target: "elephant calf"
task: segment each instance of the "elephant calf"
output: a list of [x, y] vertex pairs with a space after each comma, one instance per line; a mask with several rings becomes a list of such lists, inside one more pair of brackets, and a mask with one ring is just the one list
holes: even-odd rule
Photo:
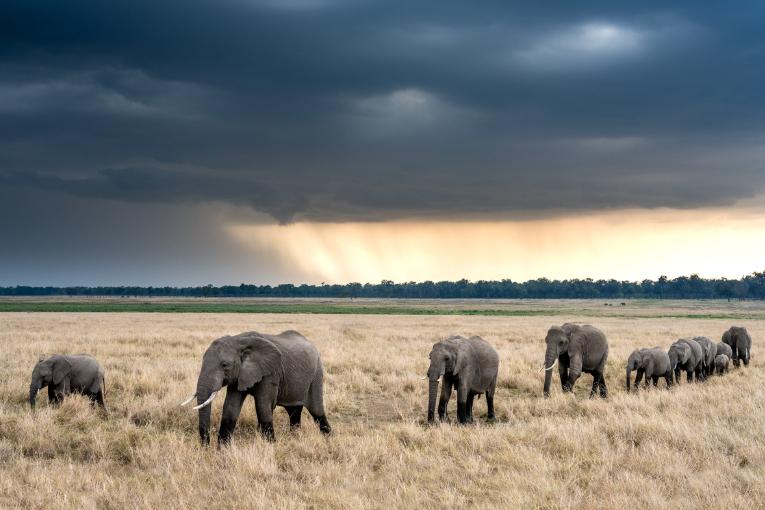
[[104, 380], [104, 371], [96, 359], [86, 354], [68, 355], [62, 355], [56, 354], [46, 359], [41, 358], [35, 366], [33, 370], [29, 393], [30, 408], [35, 409], [36, 397], [39, 390], [47, 386], [49, 402], [54, 406], [60, 404], [64, 397], [72, 392], [86, 395], [94, 402], [105, 409], [104, 396], [105, 389]]
[[277, 405], [284, 407], [289, 414], [291, 428], [300, 427], [302, 410], [305, 406], [323, 433], [328, 434], [332, 431], [326, 417], [323, 400], [323, 368], [319, 353], [315, 346], [297, 331], [286, 331], [278, 335], [269, 335], [256, 332], [247, 332], [234, 336], [226, 336], [213, 341], [204, 355], [195, 394], [181, 405], [185, 405], [196, 397], [198, 405], [193, 408], [199, 411], [199, 430], [200, 440], [203, 445], [209, 445], [210, 439], [209, 433], [212, 401], [222, 388], [226, 386], [226, 394], [218, 437], [218, 446], [227, 444], [232, 436], [244, 401], [248, 395], [254, 396], [256, 413], [261, 434], [271, 442], [275, 439], [273, 425], [273, 411]]
[[722, 375], [727, 372], [728, 372], [729, 368], [729, 364], [730, 360], [728, 356], [724, 354], [720, 354], [715, 357], [714, 362], [718, 375]]
[[430, 354], [430, 365], [427, 375], [429, 381], [428, 422], [434, 422], [436, 395], [438, 390], [439, 378], [443, 377], [441, 394], [438, 410], [439, 419], [444, 422], [447, 418], [446, 410], [453, 388], [457, 388], [457, 414], [459, 423], [473, 423], [473, 401], [476, 396], [485, 393], [488, 410], [488, 420], [494, 420], [494, 396], [498, 374], [499, 356], [494, 348], [477, 335], [467, 339], [460, 336], [453, 336], [434, 344]]
[[629, 356], [626, 371], [626, 383], [627, 391], [630, 391], [631, 370], [637, 370], [637, 374], [635, 380], [635, 390], [638, 390], [641, 381], [644, 375], [646, 379], [646, 389], [649, 385], [649, 381], [652, 381], [654, 386], [657, 386], [659, 377], [663, 377], [666, 381], [668, 389], [672, 386], [672, 372], [669, 355], [660, 348], [657, 347], [649, 349], [640, 349], [636, 350]]

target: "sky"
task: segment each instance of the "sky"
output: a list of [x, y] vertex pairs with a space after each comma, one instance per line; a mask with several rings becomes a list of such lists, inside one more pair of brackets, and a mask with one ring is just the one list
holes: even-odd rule
[[689, 274], [734, 277], [765, 269], [765, 53], [765, 5], [761, 2], [485, 2], [336, 0], [101, 1], [7, 0], [0, 3], [0, 285], [173, 285], [409, 281], [450, 279], [611, 278], [635, 280]]

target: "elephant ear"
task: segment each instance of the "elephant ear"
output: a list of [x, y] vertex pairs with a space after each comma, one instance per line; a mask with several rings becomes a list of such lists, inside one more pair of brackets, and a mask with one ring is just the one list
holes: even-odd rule
[[254, 336], [247, 339], [246, 345], [243, 350], [240, 370], [238, 380], [238, 390], [243, 391], [247, 390], [267, 376], [272, 375], [280, 375], [282, 370], [281, 365], [281, 353], [275, 345], [268, 339], [258, 336]]
[[58, 385], [63, 381], [66, 376], [68, 376], [71, 371], [71, 365], [67, 359], [63, 356], [59, 356], [53, 361], [52, 372], [52, 380], [53, 384]]
[[457, 347], [455, 364], [454, 368], [453, 375], [457, 375], [461, 373], [464, 375], [470, 375], [465, 372], [470, 369], [470, 366], [473, 365], [473, 353], [470, 345], [466, 340], [462, 340]]

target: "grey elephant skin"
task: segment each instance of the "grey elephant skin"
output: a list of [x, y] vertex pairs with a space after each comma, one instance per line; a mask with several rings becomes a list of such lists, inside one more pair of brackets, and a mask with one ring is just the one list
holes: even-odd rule
[[49, 402], [53, 405], [59, 405], [65, 396], [75, 392], [87, 396], [101, 407], [105, 409], [104, 395], [105, 391], [105, 382], [104, 371], [96, 359], [86, 354], [66, 355], [56, 354], [44, 359], [40, 359], [33, 369], [29, 393], [29, 403], [31, 408], [35, 409], [37, 392], [47, 386]]
[[714, 364], [717, 371], [718, 375], [722, 375], [727, 372], [728, 372], [729, 368], [729, 364], [730, 360], [728, 356], [724, 354], [720, 354], [715, 357]]
[[543, 392], [545, 397], [549, 397], [549, 392], [553, 366], [558, 363], [562, 389], [565, 392], [571, 392], [576, 381], [583, 372], [593, 376], [593, 383], [590, 396], [592, 397], [599, 393], [601, 397], [607, 397], [608, 392], [604, 376], [604, 372], [609, 350], [608, 343], [605, 335], [601, 330], [589, 325], [579, 325], [567, 323], [559, 327], [555, 325], [549, 329], [545, 339], [546, 345], [545, 362], [544, 366], [545, 374]]
[[730, 346], [732, 351], [731, 358], [735, 367], [739, 367], [741, 361], [747, 367], [750, 359], [752, 339], [745, 327], [733, 326], [722, 335], [722, 342]]
[[728, 360], [732, 359], [732, 351], [731, 347], [727, 344], [723, 342], [719, 342], [718, 344], [717, 342], [717, 355], [724, 354], [730, 359]]
[[427, 418], [429, 423], [433, 422], [439, 378], [442, 379], [442, 388], [438, 409], [438, 416], [441, 421], [447, 420], [447, 407], [453, 388], [457, 389], [457, 412], [458, 422], [462, 424], [473, 422], [473, 402], [475, 397], [485, 393], [488, 411], [487, 420], [495, 419], [494, 406], [494, 397], [498, 373], [499, 357], [495, 349], [480, 337], [476, 336], [466, 338], [459, 336], [452, 336], [433, 345], [430, 355], [430, 364], [427, 374], [429, 381], [429, 394]]
[[671, 345], [668, 352], [672, 369], [675, 375], [675, 382], [680, 384], [680, 372], [685, 371], [687, 375], [687, 382], [692, 382], [695, 377], [698, 381], [701, 376], [703, 357], [703, 351], [698, 342], [690, 339], [680, 339]]
[[709, 376], [713, 374], [715, 369], [714, 360], [717, 354], [717, 344], [715, 343], [707, 337], [699, 336], [692, 339], [702, 347], [702, 362], [701, 379], [704, 380]]
[[636, 370], [637, 372], [634, 384], [637, 391], [644, 375], [645, 377], [645, 386], [649, 387], [649, 380], [656, 387], [661, 376], [666, 380], [667, 388], [671, 387], [673, 383], [672, 378], [672, 372], [669, 355], [657, 346], [653, 348], [641, 349], [633, 351], [628, 359], [626, 370], [626, 387], [629, 392], [631, 388], [631, 371]]
[[289, 415], [291, 428], [299, 427], [303, 406], [307, 409], [323, 433], [330, 434], [331, 428], [325, 414], [323, 399], [323, 369], [319, 353], [313, 344], [296, 331], [286, 331], [277, 335], [262, 334], [257, 332], [247, 332], [234, 336], [227, 336], [214, 340], [204, 354], [195, 394], [198, 403], [200, 440], [203, 445], [210, 445], [210, 429], [211, 402], [219, 390], [226, 386], [226, 396], [218, 436], [218, 446], [227, 444], [232, 437], [243, 403], [248, 395], [254, 396], [257, 417], [261, 433], [268, 440], [274, 441], [273, 412], [277, 405], [285, 408]]

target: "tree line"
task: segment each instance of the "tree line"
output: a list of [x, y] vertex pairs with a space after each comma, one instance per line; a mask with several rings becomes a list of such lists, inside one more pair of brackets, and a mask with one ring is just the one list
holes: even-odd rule
[[554, 280], [543, 278], [517, 283], [509, 279], [490, 281], [482, 280], [472, 282], [466, 279], [455, 281], [432, 281], [396, 283], [387, 279], [377, 284], [365, 283], [302, 285], [284, 284], [272, 286], [247, 284], [215, 286], [211, 285], [190, 287], [88, 286], [55, 287], [24, 286], [0, 287], [0, 296], [58, 296], [187, 297], [302, 297], [325, 298], [405, 298], [516, 299], [520, 298], [535, 299], [567, 298], [612, 299], [646, 298], [661, 299], [765, 299], [765, 271], [752, 273], [739, 279], [706, 279], [694, 274], [671, 279], [661, 275], [657, 280], [630, 281], [582, 279]]

